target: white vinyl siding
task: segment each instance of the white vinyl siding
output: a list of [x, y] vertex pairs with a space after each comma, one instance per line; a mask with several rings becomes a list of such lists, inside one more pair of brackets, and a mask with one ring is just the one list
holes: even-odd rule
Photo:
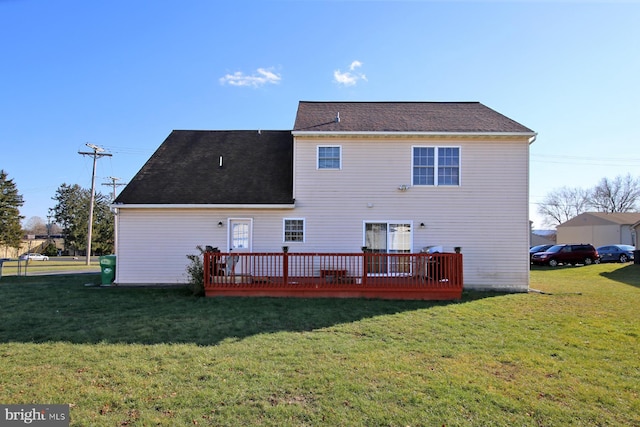
[[[116, 283], [124, 285], [143, 284], [183, 284], [187, 282], [186, 268], [189, 262], [187, 255], [199, 254], [197, 247], [213, 246], [224, 252], [228, 250], [230, 244], [227, 218], [249, 218], [253, 219], [252, 236], [252, 250], [256, 252], [280, 252], [282, 248], [282, 230], [283, 218], [291, 216], [291, 210], [217, 209], [145, 209], [120, 208], [118, 214], [119, 231], [118, 232], [116, 266]], [[287, 243], [292, 248], [297, 248], [298, 243]], [[218, 227], [219, 222], [223, 222], [223, 227]]]
[[[442, 245], [445, 251], [452, 252], [460, 246], [464, 259], [465, 286], [470, 288], [527, 291], [529, 278], [528, 143], [527, 138], [472, 138], [440, 139], [436, 137], [386, 139], [297, 137], [295, 144], [295, 185], [296, 213], [306, 218], [306, 243], [298, 250], [308, 252], [357, 252], [362, 241], [362, 222], [401, 217], [426, 226], [413, 228], [412, 250], [416, 252], [427, 246]], [[412, 150], [413, 146], [456, 147], [460, 148], [460, 169], [464, 175], [464, 186], [412, 186]], [[319, 143], [330, 145], [327, 139], [342, 147], [342, 170], [340, 174], [326, 174], [316, 169], [316, 148]], [[501, 253], [501, 262], [496, 264], [495, 253]], [[399, 191], [400, 185], [410, 185], [407, 191]]]
[[208, 218], [206, 211], [169, 211], [153, 209], [141, 209], [137, 210], [121, 209], [118, 214], [119, 229], [116, 262], [116, 283], [129, 284], [175, 284], [186, 283], [186, 268], [189, 262], [186, 256], [192, 254], [199, 254], [197, 246], [221, 246], [206, 237], [208, 235], [219, 234], [224, 236], [228, 228], [217, 226], [218, 218]]

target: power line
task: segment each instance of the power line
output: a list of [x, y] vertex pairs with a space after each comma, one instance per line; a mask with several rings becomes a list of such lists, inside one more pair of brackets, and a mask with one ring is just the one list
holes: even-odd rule
[[625, 158], [578, 156], [549, 155], [531, 154], [531, 161], [539, 163], [570, 164], [584, 166], [628, 166], [633, 167], [640, 166], [640, 159], [636, 158]]
[[640, 162], [640, 158], [618, 157], [612, 157], [590, 156], [585, 156], [563, 155], [541, 154], [531, 154], [532, 157], [556, 158], [569, 159], [595, 160], [626, 161], [635, 161]]

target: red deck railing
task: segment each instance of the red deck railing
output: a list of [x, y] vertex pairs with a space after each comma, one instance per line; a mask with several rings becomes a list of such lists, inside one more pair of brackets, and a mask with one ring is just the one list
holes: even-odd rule
[[416, 254], [358, 253], [234, 253], [204, 252], [204, 287], [206, 296], [271, 296], [294, 297], [345, 297], [436, 300], [452, 300], [461, 298], [463, 283], [462, 255], [457, 253]]

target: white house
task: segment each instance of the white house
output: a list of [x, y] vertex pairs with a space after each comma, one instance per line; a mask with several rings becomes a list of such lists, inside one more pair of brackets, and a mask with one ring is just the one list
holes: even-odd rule
[[419, 252], [427, 246], [439, 245], [447, 252], [459, 248], [464, 257], [464, 283], [466, 288], [507, 291], [528, 291], [529, 276], [529, 147], [537, 133], [478, 102], [300, 102], [293, 131], [173, 131], [116, 199], [117, 249], [116, 283], [120, 285], [168, 283], [186, 283], [187, 254], [195, 254], [197, 245], [218, 247], [223, 251], [280, 252], [287, 245], [290, 252], [359, 252], [363, 245], [377, 252]]

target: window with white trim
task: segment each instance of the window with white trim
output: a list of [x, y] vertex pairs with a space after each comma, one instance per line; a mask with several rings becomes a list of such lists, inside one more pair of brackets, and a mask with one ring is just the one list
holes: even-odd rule
[[283, 242], [304, 242], [305, 224], [304, 219], [300, 218], [285, 218], [283, 227], [284, 229], [284, 235]]
[[412, 156], [412, 185], [417, 186], [456, 186], [460, 185], [460, 147], [436, 147], [414, 146]]
[[317, 169], [341, 169], [341, 146], [317, 146]]

